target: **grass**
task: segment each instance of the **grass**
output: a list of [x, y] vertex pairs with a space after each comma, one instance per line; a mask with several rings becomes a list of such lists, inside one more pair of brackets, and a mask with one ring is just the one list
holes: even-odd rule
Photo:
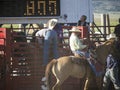
[[[110, 25], [111, 26], [117, 26], [115, 25], [119, 24], [118, 19], [120, 18], [119, 14], [120, 15], [119, 11], [118, 13], [113, 13], [109, 14], [109, 19], [110, 23], [109, 21]], [[95, 12], [94, 17], [94, 21], [97, 26], [103, 26], [103, 22], [102, 15], [104, 14], [96, 14]], [[112, 33], [114, 31], [114, 27], [110, 27], [110, 32]], [[106, 18], [106, 26], [108, 26], [107, 22], [108, 24], [108, 22]], [[107, 16], [105, 17], [107, 18]], [[106, 13], [106, 15], [107, 15], [107, 14]]]
[[[120, 15], [119, 17], [120, 13], [114, 13], [116, 14], [112, 13], [110, 15], [109, 13], [110, 26], [115, 26], [119, 23], [118, 20], [120, 17]], [[94, 14], [94, 23], [95, 21], [96, 25], [101, 26], [101, 21], [102, 23], [101, 15], [103, 14]], [[107, 20], [106, 21], [107, 23]]]

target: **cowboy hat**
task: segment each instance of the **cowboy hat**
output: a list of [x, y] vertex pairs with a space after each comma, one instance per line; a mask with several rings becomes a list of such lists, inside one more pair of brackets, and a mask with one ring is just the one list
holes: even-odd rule
[[59, 21], [56, 19], [50, 19], [47, 24], [47, 25], [49, 29], [53, 29], [57, 23]]
[[69, 29], [69, 32], [81, 32], [77, 27], [73, 27], [70, 31]]
[[111, 34], [107, 36], [107, 40], [111, 39], [115, 39], [116, 37], [117, 36], [113, 33], [111, 33]]

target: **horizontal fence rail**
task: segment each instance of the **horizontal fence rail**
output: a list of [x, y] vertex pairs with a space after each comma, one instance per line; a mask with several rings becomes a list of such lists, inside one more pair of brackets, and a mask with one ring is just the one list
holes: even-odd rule
[[[42, 66], [43, 60], [43, 44], [39, 44], [37, 39], [34, 40], [32, 39], [36, 37], [31, 35], [33, 34], [32, 33], [39, 28], [34, 29], [32, 28], [24, 28], [23, 33], [24, 31], [25, 35], [19, 35], [18, 32], [20, 32], [19, 29], [23, 29], [21, 28], [11, 28], [7, 29], [3, 28], [5, 29], [0, 29], [0, 31], [1, 33], [6, 35], [6, 37], [0, 37], [0, 46], [0, 62], [1, 60], [0, 67], [0, 90], [42, 90], [41, 87], [44, 83], [41, 81], [44, 76], [45, 71], [45, 67]], [[63, 56], [73, 55], [71, 52], [69, 45], [69, 37], [70, 35], [69, 30], [74, 26], [63, 26], [62, 29], [62, 36], [63, 34], [62, 42], [59, 42], [59, 48], [58, 50], [61, 58]], [[82, 79], [71, 78], [71, 77], [67, 79], [62, 86], [62, 90], [67, 90], [65, 89], [74, 90], [79, 90], [83, 87], [83, 83], [80, 81], [83, 81], [83, 79], [81, 80]], [[109, 33], [98, 33], [98, 34], [89, 32], [89, 40], [91, 40], [95, 42], [104, 42], [106, 37]], [[54, 57], [50, 56], [49, 60], [52, 60], [53, 58]], [[55, 79], [53, 76], [53, 84], [55, 83]], [[1, 32], [5, 30], [7, 32]], [[20, 37], [20, 40], [16, 40], [19, 39]], [[1, 34], [0, 36], [2, 36]], [[84, 34], [84, 31], [83, 32]]]

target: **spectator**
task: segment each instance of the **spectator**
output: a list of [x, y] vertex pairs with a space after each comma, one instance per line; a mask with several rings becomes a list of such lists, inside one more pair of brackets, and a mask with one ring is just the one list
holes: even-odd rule
[[[108, 90], [109, 88], [110, 83], [112, 82], [114, 86], [115, 90], [120, 90], [120, 86], [119, 73], [120, 59], [120, 48], [118, 48], [118, 44], [116, 40], [115, 40], [113, 44], [112, 49], [110, 52], [110, 53], [107, 58], [106, 63], [106, 70], [103, 80], [103, 90]], [[107, 39], [112, 40], [110, 39], [115, 39], [116, 37], [117, 36], [113, 33], [109, 35]]]
[[77, 22], [77, 26], [89, 26], [88, 22], [86, 22], [87, 18], [87, 16], [85, 15], [83, 15], [79, 18], [81, 19]]
[[103, 90], [108, 90], [108, 89], [110, 82], [111, 80], [114, 86], [115, 90], [120, 90], [120, 82], [118, 78], [118, 63], [116, 59], [114, 59], [114, 57], [110, 54], [109, 54], [106, 61], [107, 61], [106, 70], [106, 72], [103, 79]]
[[84, 26], [88, 29], [85, 31], [82, 30], [82, 33], [85, 32], [85, 36], [83, 37], [87, 38], [88, 45], [90, 43], [89, 36], [89, 32], [91, 31], [90, 28], [89, 23], [85, 20], [87, 20], [87, 16], [85, 15], [83, 15], [79, 18], [81, 19], [77, 22], [77, 26]]

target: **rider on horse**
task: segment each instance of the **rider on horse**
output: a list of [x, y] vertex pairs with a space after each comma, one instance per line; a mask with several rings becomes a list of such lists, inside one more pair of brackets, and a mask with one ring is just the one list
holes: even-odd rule
[[79, 39], [81, 38], [79, 36], [81, 32], [77, 27], [73, 27], [72, 30], [68, 30], [71, 32], [70, 40], [69, 38], [70, 44], [70, 48], [72, 52], [75, 56], [77, 56], [85, 58], [87, 57], [86, 52], [87, 54], [88, 46], [83, 44], [83, 39]]
[[84, 39], [80, 39], [79, 34], [80, 36], [81, 31], [76, 27], [73, 27], [71, 31], [70, 29], [71, 34], [70, 39], [70, 46], [72, 53], [73, 51], [74, 56], [80, 57], [81, 61], [82, 59], [87, 60], [91, 67], [96, 76], [100, 76], [103, 72], [97, 72], [97, 71], [94, 65], [91, 61], [91, 58], [93, 62], [95, 58], [95, 56], [94, 55], [89, 53], [88, 50], [89, 52], [88, 47], [88, 45], [84, 45], [83, 42], [84, 44]]

